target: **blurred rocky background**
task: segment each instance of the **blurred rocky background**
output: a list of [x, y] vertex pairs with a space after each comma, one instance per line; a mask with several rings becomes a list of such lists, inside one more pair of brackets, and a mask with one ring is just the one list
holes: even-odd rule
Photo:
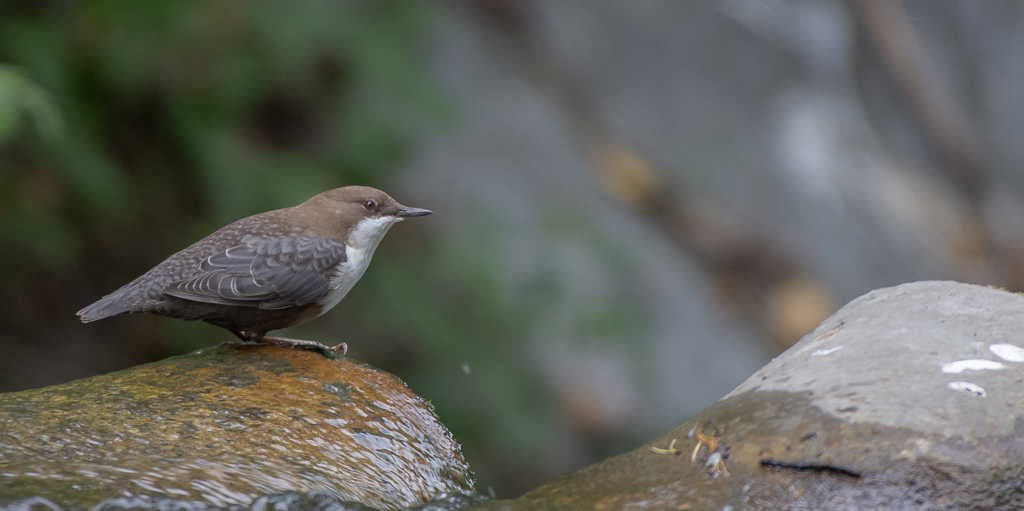
[[325, 189], [350, 184], [379, 186], [406, 204], [435, 210], [433, 217], [395, 227], [352, 293], [329, 315], [281, 334], [349, 345], [349, 356], [395, 373], [434, 405], [477, 473], [481, 491], [510, 498], [558, 474], [634, 448], [721, 397], [844, 303], [874, 288], [923, 279], [951, 279], [1024, 290], [1024, 92], [1024, 4], [1015, 1], [725, 0], [717, 2], [552, 0], [346, 1], [326, 2], [244, 1], [0, 0], [0, 392], [39, 387], [152, 361], [233, 338], [217, 327], [135, 315], [82, 326], [73, 313], [224, 224], [253, 213], [293, 205]]

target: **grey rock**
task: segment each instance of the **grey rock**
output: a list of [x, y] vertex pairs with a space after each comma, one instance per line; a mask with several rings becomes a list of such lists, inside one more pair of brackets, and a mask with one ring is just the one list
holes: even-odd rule
[[732, 391], [726, 398], [752, 391], [777, 391], [812, 394], [814, 405], [824, 413], [850, 421], [871, 422], [887, 426], [911, 428], [922, 433], [980, 436], [1013, 434], [1022, 413], [1024, 364], [1024, 296], [987, 287], [949, 282], [916, 282], [874, 291], [849, 303], [791, 348]]
[[874, 291], [851, 302], [721, 400], [641, 448], [558, 478], [514, 500], [489, 503], [481, 507], [490, 510], [563, 509], [652, 509], [963, 510], [1024, 510], [1024, 348], [1024, 297], [997, 289], [952, 282], [917, 282]]

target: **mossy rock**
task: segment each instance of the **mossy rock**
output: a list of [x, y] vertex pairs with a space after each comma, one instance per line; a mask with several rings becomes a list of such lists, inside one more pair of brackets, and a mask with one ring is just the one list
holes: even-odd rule
[[343, 359], [332, 359], [315, 352], [276, 347], [239, 345], [211, 348], [122, 371], [35, 390], [0, 395], [0, 500], [42, 496], [64, 506], [89, 507], [106, 498], [127, 495], [148, 495], [203, 502], [216, 506], [247, 505], [260, 495], [278, 492], [323, 491], [338, 498], [388, 510], [421, 504], [444, 492], [471, 493], [475, 483], [458, 445], [433, 414], [431, 407], [390, 374]]

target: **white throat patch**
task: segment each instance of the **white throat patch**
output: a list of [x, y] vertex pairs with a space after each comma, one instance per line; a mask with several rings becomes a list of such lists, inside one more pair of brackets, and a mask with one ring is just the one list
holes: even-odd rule
[[402, 220], [402, 217], [387, 216], [376, 218], [366, 218], [360, 221], [350, 233], [346, 242], [346, 261], [337, 266], [333, 277], [330, 283], [328, 292], [320, 302], [321, 308], [321, 315], [336, 305], [348, 292], [360, 278], [367, 268], [375, 250], [382, 239], [392, 225]]
[[390, 227], [395, 223], [402, 220], [402, 217], [388, 216], [374, 218], [363, 218], [350, 233], [346, 242], [349, 247], [360, 249], [369, 249], [371, 253], [375, 249]]

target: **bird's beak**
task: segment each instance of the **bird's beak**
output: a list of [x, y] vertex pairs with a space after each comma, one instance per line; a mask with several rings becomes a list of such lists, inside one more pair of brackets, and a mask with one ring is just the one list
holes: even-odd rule
[[396, 216], [401, 217], [410, 217], [423, 216], [432, 214], [432, 211], [425, 209], [408, 207], [404, 207], [396, 213]]

